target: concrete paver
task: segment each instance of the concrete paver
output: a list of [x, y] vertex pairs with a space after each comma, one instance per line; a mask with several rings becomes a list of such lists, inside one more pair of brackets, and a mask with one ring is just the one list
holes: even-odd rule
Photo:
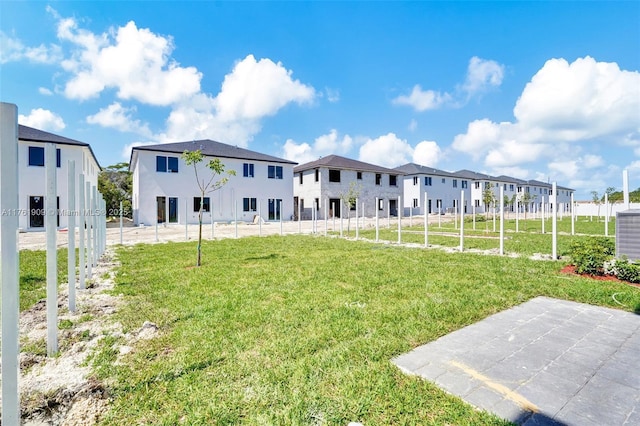
[[640, 354], [640, 316], [628, 312], [543, 297], [539, 297], [445, 336], [394, 359], [394, 363], [405, 372], [418, 375], [435, 383], [448, 392], [458, 396], [480, 409], [486, 410], [520, 425], [636, 425], [640, 417], [640, 370], [637, 365]]

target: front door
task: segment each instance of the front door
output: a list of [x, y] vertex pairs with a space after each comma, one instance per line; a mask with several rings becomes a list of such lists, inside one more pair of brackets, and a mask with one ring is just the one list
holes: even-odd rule
[[397, 216], [398, 212], [397, 211], [397, 200], [393, 199], [391, 200], [389, 200], [389, 205], [390, 215], [395, 216]]
[[176, 197], [169, 197], [169, 215], [168, 219], [169, 223], [177, 223], [178, 221], [178, 198]]
[[37, 228], [44, 227], [44, 196], [30, 196], [29, 199], [29, 228]]
[[331, 211], [331, 212], [330, 216], [339, 218], [340, 216], [340, 204], [341, 200], [338, 198], [334, 198], [329, 200], [330, 204], [329, 204]]
[[282, 200], [280, 199], [269, 199], [268, 202], [268, 220], [280, 220], [281, 218], [281, 206]]
[[157, 196], [157, 223], [165, 223], [166, 221], [166, 197], [161, 196]]

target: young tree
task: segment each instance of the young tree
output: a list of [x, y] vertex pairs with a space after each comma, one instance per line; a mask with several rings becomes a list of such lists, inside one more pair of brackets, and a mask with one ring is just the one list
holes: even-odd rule
[[534, 198], [530, 192], [523, 192], [521, 199], [522, 204], [523, 202], [524, 210], [524, 218], [526, 221], [527, 217], [527, 212], [529, 208], [530, 203], [532, 202]]
[[[188, 166], [193, 166], [194, 171], [198, 187], [200, 190], [200, 205], [198, 215], [199, 230], [198, 231], [197, 258], [197, 262], [196, 266], [201, 266], [202, 219], [204, 199], [205, 195], [221, 188], [228, 182], [230, 176], [235, 176], [235, 170], [229, 170], [225, 171], [225, 166], [218, 158], [210, 159], [205, 168], [210, 170], [211, 175], [208, 179], [204, 178], [201, 179], [199, 173], [205, 173], [206, 169], [199, 172], [199, 164], [205, 161], [205, 157], [200, 150], [193, 151], [183, 151], [182, 158]], [[221, 177], [217, 180], [215, 179]]]
[[351, 209], [355, 207], [361, 192], [361, 186], [354, 181], [352, 181], [349, 186], [348, 191], [340, 194], [340, 198], [347, 208], [348, 221], [347, 222], [347, 232], [351, 231], [350, 230], [350, 213]]
[[120, 202], [123, 202], [123, 216], [131, 218], [132, 216], [131, 202], [132, 194], [132, 174], [128, 170], [128, 163], [123, 162], [108, 166], [99, 173], [98, 178], [98, 189], [105, 199], [106, 208], [109, 215], [116, 215], [120, 207]]
[[495, 196], [491, 184], [486, 184], [483, 191], [482, 196], [483, 202], [485, 206], [485, 232], [488, 232], [488, 219], [489, 221], [488, 214], [489, 206], [495, 202]]
[[597, 216], [599, 222], [599, 217], [600, 201], [600, 197], [597, 191], [591, 191], [592, 199], [593, 203], [596, 204], [597, 208]]
[[[614, 195], [616, 191], [615, 187], [607, 187], [605, 191], [605, 193], [607, 196], [607, 200], [610, 204], [609, 217], [612, 215], [613, 205], [617, 201], [615, 195]], [[604, 194], [601, 199], [601, 202], [604, 203]]]

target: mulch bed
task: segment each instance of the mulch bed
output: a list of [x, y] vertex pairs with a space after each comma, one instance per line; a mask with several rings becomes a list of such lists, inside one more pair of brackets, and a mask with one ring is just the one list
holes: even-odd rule
[[640, 288], [640, 284], [630, 282], [618, 279], [615, 275], [598, 275], [584, 274], [580, 274], [576, 272], [576, 267], [573, 265], [567, 265], [559, 271], [564, 274], [572, 275], [576, 275], [595, 280], [602, 281], [612, 281], [621, 283], [629, 285]]

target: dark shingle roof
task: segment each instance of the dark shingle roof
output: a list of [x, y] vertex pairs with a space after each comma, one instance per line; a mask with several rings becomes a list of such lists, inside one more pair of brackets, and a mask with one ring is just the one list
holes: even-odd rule
[[198, 140], [186, 142], [167, 143], [152, 145], [148, 145], [133, 147], [131, 157], [132, 161], [136, 151], [149, 151], [181, 154], [185, 151], [191, 151], [200, 150], [204, 155], [214, 157], [241, 159], [289, 164], [298, 164], [292, 161], [230, 145], [207, 139], [205, 140]]
[[90, 144], [72, 139], [37, 129], [23, 125], [19, 125], [18, 134], [19, 140], [39, 142], [45, 143], [49, 142], [50, 143], [88, 147], [94, 159], [100, 170], [101, 168], [99, 163], [90, 145]]
[[497, 178], [489, 175], [476, 172], [467, 169], [463, 169], [453, 173], [456, 175], [460, 177], [477, 180], [497, 180]]
[[324, 167], [329, 168], [372, 172], [377, 173], [384, 173], [394, 175], [405, 174], [397, 170], [390, 169], [364, 162], [343, 157], [335, 155], [328, 155], [317, 160], [300, 165], [294, 168], [294, 173], [312, 169]]
[[442, 170], [431, 167], [424, 166], [414, 163], [407, 163], [407, 164], [397, 167], [393, 170], [399, 171], [407, 175], [418, 174], [424, 174], [442, 176], [453, 177], [457, 176], [455, 174]]

